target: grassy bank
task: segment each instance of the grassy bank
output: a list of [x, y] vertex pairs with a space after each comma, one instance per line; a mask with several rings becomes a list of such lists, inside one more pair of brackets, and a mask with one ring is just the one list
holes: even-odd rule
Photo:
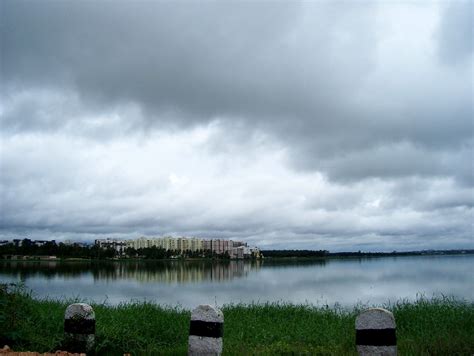
[[[231, 305], [223, 308], [225, 318], [224, 337], [224, 354], [230, 355], [253, 354], [283, 354], [356, 355], [354, 321], [358, 311], [356, 307], [351, 311], [335, 308], [316, 307], [304, 305], [269, 304], [253, 305]], [[128, 303], [117, 306], [93, 305], [96, 313], [97, 327], [96, 333], [97, 337], [96, 354], [120, 355], [124, 352], [135, 354], [186, 354], [190, 312], [180, 309], [165, 308], [149, 303]], [[474, 351], [474, 304], [448, 298], [431, 300], [421, 299], [414, 303], [400, 302], [386, 307], [395, 313], [399, 351], [400, 355], [472, 355]], [[53, 351], [57, 349], [61, 343], [63, 331], [63, 318], [65, 307], [73, 301], [36, 300], [23, 290], [6, 290], [4, 286], [0, 291], [0, 341], [17, 350]]]

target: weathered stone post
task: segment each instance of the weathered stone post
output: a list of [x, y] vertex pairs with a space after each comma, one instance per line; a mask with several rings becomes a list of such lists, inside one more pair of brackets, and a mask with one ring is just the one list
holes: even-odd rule
[[222, 311], [209, 305], [200, 305], [192, 311], [190, 325], [188, 344], [188, 355], [221, 355], [223, 347], [223, 329], [224, 317]]
[[359, 355], [364, 356], [374, 355], [393, 356], [397, 355], [396, 334], [396, 327], [394, 315], [390, 311], [380, 308], [371, 308], [359, 314], [355, 321], [356, 333], [356, 344]]
[[93, 309], [90, 305], [83, 303], [76, 303], [70, 305], [66, 308], [64, 322], [64, 342], [62, 347], [71, 352], [89, 352], [93, 350], [95, 339], [95, 314]]

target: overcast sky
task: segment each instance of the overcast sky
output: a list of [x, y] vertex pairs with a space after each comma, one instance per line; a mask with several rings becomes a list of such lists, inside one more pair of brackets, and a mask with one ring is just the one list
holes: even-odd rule
[[1, 0], [1, 65], [0, 238], [33, 238], [85, 240], [106, 237], [133, 238], [140, 236], [179, 235], [238, 239], [263, 248], [302, 248], [340, 250], [402, 250], [474, 247], [473, 1], [293, 2], [157, 2], [37, 1]]

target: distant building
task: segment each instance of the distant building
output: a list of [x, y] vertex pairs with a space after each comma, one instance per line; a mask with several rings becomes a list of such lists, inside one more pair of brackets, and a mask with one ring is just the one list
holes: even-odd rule
[[194, 237], [172, 237], [168, 236], [160, 237], [146, 237], [142, 236], [137, 239], [123, 241], [115, 239], [103, 239], [97, 240], [94, 242], [102, 248], [113, 248], [122, 254], [128, 246], [136, 250], [141, 249], [155, 247], [174, 252], [178, 254], [183, 254], [191, 252], [199, 252], [210, 251], [214, 254], [220, 255], [227, 254], [232, 258], [241, 259], [261, 256], [257, 247], [249, 248], [247, 244], [243, 242], [223, 239], [202, 239]]
[[40, 247], [48, 243], [52, 243], [54, 244], [57, 242], [54, 240], [32, 240], [25, 238], [23, 239], [14, 239], [11, 241], [7, 241], [7, 243], [13, 243], [16, 247], [20, 247], [26, 244], [27, 245], [31, 245], [35, 246]]
[[109, 248], [111, 248], [117, 251], [120, 255], [124, 253], [125, 249], [127, 246], [126, 242], [121, 240], [109, 238], [105, 238], [107, 239], [96, 239], [95, 241], [95, 245], [99, 246], [99, 247], [104, 249]]
[[34, 240], [33, 239], [32, 244], [39, 247], [44, 245], [48, 243], [52, 243], [54, 244], [57, 242], [54, 240], [49, 241], [47, 240]]

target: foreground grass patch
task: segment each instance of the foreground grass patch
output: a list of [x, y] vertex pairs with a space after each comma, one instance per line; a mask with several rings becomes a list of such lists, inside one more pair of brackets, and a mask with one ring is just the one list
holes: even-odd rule
[[[359, 309], [349, 310], [279, 303], [272, 304], [228, 305], [223, 308], [225, 321], [224, 332], [224, 354], [231, 355], [254, 354], [269, 354], [356, 355], [354, 322]], [[134, 355], [149, 354], [186, 354], [190, 312], [179, 308], [167, 308], [151, 303], [127, 303], [114, 306], [93, 304], [97, 319], [96, 341], [96, 354], [120, 355], [128, 351]], [[474, 304], [449, 298], [434, 299], [420, 299], [413, 303], [402, 301], [385, 307], [393, 312], [396, 318], [399, 353], [403, 355], [470, 355], [474, 353]], [[63, 317], [66, 306], [74, 301], [36, 300], [22, 290], [8, 290], [4, 287], [0, 291], [0, 341], [16, 350], [55, 351], [61, 343], [63, 334]]]

